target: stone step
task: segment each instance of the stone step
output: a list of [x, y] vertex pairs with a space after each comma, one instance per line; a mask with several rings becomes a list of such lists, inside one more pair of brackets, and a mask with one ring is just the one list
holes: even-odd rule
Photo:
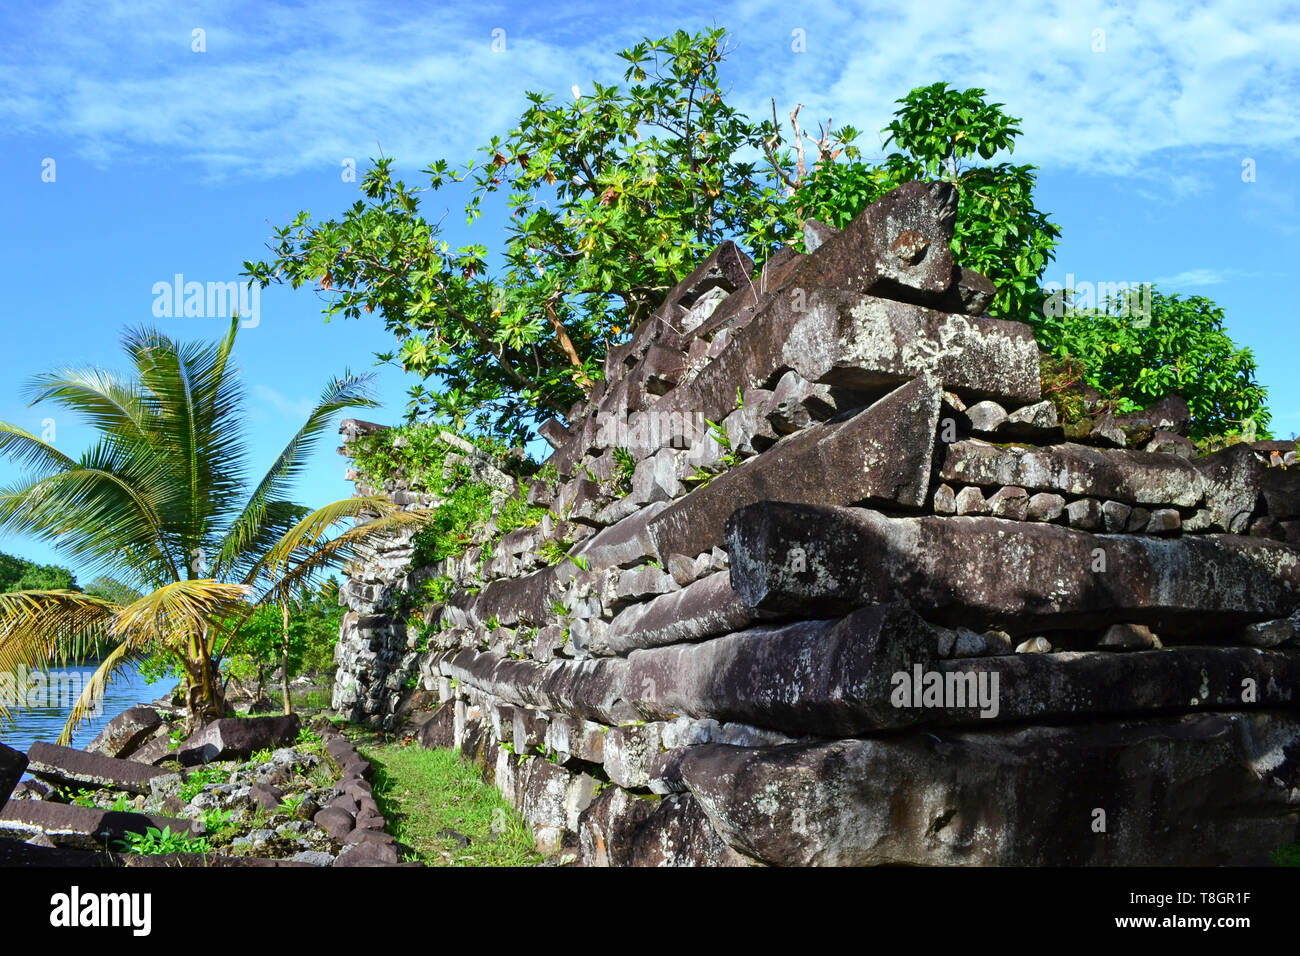
[[28, 751], [29, 772], [40, 779], [62, 786], [117, 790], [139, 795], [150, 793], [149, 781], [162, 775], [166, 772], [135, 761], [118, 759], [36, 741]]
[[81, 849], [113, 848], [112, 841], [123, 839], [127, 833], [145, 834], [150, 827], [191, 836], [201, 835], [203, 825], [194, 821], [128, 812], [120, 812], [45, 801], [25, 800], [9, 800], [0, 811], [0, 837], [26, 841], [42, 835], [56, 846]]

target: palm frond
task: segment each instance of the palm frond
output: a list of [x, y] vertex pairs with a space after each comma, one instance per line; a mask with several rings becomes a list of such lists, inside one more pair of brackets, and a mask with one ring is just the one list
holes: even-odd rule
[[[327, 540], [325, 534], [335, 522], [325, 523], [330, 515], [348, 510], [341, 507], [347, 502], [338, 502], [319, 510], [301, 522], [270, 550], [262, 569], [274, 583], [257, 601], [257, 605], [291, 599], [295, 590], [314, 584], [318, 575], [355, 555], [359, 547], [382, 535], [410, 528], [419, 528], [428, 522], [432, 513], [425, 511], [400, 511], [383, 498], [350, 499], [351, 502], [367, 502], [373, 511], [379, 511], [381, 517], [348, 529]], [[356, 509], [355, 514], [370, 514], [367, 509]], [[376, 508], [377, 500], [387, 507]]]
[[6, 454], [21, 467], [27, 468], [38, 476], [44, 476], [76, 465], [76, 461], [63, 453], [52, 445], [19, 427], [5, 422], [0, 422], [0, 454]]
[[256, 549], [255, 543], [259, 541], [261, 528], [271, 503], [286, 496], [293, 482], [298, 478], [334, 415], [346, 408], [374, 407], [378, 404], [369, 391], [374, 375], [354, 376], [346, 372], [344, 377], [332, 380], [322, 392], [315, 407], [304, 424], [285, 446], [254, 490], [241, 514], [233, 523], [222, 544], [221, 553], [223, 561], [233, 561], [238, 554]]
[[[108, 634], [118, 607], [110, 601], [75, 591], [52, 589], [0, 593], [0, 672], [15, 672], [21, 667], [45, 671], [51, 662], [63, 662], [73, 659], [93, 641]], [[0, 715], [9, 716], [4, 701], [0, 698]]]
[[151, 422], [156, 442], [169, 458], [169, 472], [179, 493], [172, 497], [164, 511], [165, 522], [176, 532], [187, 555], [206, 544], [214, 525], [222, 525], [221, 516], [242, 493], [245, 449], [240, 411], [242, 394], [236, 377], [228, 370], [230, 336], [220, 344], [179, 343], [154, 329], [143, 328], [126, 332], [123, 343], [136, 362], [138, 376], [153, 411]]
[[122, 465], [120, 449], [103, 442], [85, 456], [76, 466], [21, 485], [0, 489], [0, 529], [50, 540], [73, 560], [96, 567], [120, 567], [125, 557], [134, 557], [136, 574], [147, 580], [156, 579], [163, 568], [170, 568], [173, 578], [178, 576], [172, 553], [173, 546], [162, 530], [159, 509], [162, 497], [153, 489], [141, 486], [134, 475], [118, 473], [115, 469], [139, 473], [144, 465]]
[[119, 610], [110, 626], [110, 633], [120, 641], [135, 650], [170, 648], [183, 650], [183, 642], [214, 627], [221, 627], [219, 622], [239, 620], [249, 612], [252, 589], [247, 585], [222, 582], [210, 579], [193, 579], [169, 583]]
[[111, 373], [97, 368], [68, 368], [35, 376], [25, 388], [32, 405], [49, 400], [69, 410], [91, 426], [106, 434], [116, 434], [129, 441], [143, 441], [147, 433], [147, 412], [139, 389], [132, 383], [123, 381]]
[[56, 743], [62, 746], [70, 746], [73, 732], [83, 720], [100, 712], [102, 708], [102, 703], [107, 686], [116, 672], [142, 659], [143, 655], [124, 644], [118, 644], [102, 661], [90, 679], [83, 687], [82, 691], [72, 708], [64, 727]]

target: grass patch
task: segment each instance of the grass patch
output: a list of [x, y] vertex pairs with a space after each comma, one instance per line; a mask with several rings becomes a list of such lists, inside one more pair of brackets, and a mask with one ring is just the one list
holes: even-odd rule
[[1300, 867], [1300, 844], [1295, 844], [1281, 847], [1273, 852], [1272, 856], [1274, 865], [1288, 867]]
[[[539, 865], [543, 858], [535, 850], [530, 828], [495, 788], [483, 783], [479, 770], [461, 759], [458, 753], [447, 749], [427, 749], [397, 744], [361, 746], [357, 748], [374, 767], [373, 785], [375, 799], [393, 837], [415, 851], [406, 857], [429, 866], [459, 866], [510, 867]], [[467, 847], [447, 831], [453, 831], [470, 839]]]

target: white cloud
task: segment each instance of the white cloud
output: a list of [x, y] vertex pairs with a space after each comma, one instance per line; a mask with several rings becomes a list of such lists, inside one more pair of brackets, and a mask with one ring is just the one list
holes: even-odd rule
[[[735, 81], [734, 98], [754, 117], [771, 113], [767, 97], [775, 95], [782, 118], [795, 102], [805, 102], [805, 118], [833, 116], [863, 129], [865, 150], [878, 153], [878, 131], [910, 88], [943, 79], [959, 87], [980, 86], [1024, 122], [1015, 161], [1132, 178], [1168, 189], [1175, 198], [1202, 194], [1210, 183], [1185, 167], [1188, 155], [1237, 157], [1293, 148], [1300, 130], [1294, 105], [1300, 92], [1300, 19], [1277, 3], [1146, 4], [1128, 11], [1094, 0], [1068, 3], [1007, 2], [996, 8], [942, 0], [909, 4], [799, 5], [771, 0], [710, 7], [707, 18], [685, 1], [658, 6], [653, 17], [586, 7], [399, 5], [330, 0], [312, 0], [292, 8], [244, 3], [215, 14], [190, 12], [170, 3], [132, 3], [107, 14], [99, 4], [68, 2], [32, 7], [4, 24], [9, 41], [0, 55], [0, 118], [11, 131], [69, 136], [80, 153], [99, 163], [192, 160], [213, 176], [267, 176], [314, 169], [335, 176], [344, 156], [364, 160], [380, 150], [413, 167], [442, 155], [461, 162], [492, 133], [506, 131], [524, 107], [523, 89], [542, 89], [562, 98], [573, 84], [621, 81], [623, 64], [614, 54], [644, 35], [707, 27], [713, 19], [730, 28], [740, 47], [723, 72]], [[190, 30], [206, 29], [208, 53], [190, 53]], [[506, 29], [506, 53], [492, 53], [492, 31]], [[794, 29], [805, 31], [807, 53], [791, 50]], [[1095, 29], [1105, 30], [1105, 52], [1092, 52]]]

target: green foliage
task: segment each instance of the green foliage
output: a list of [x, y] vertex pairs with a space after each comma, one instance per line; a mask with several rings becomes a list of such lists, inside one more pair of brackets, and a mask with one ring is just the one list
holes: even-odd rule
[[[391, 744], [358, 748], [375, 769], [373, 780], [375, 800], [399, 844], [411, 848], [408, 858], [434, 866], [532, 866], [542, 862], [535, 850], [531, 829], [494, 786], [485, 784], [478, 769], [452, 751]], [[469, 838], [468, 847], [446, 834], [450, 829]]]
[[[649, 316], [672, 287], [724, 238], [738, 239], [760, 262], [771, 246], [795, 233], [792, 211], [782, 194], [780, 136], [774, 121], [752, 122], [727, 102], [728, 85], [718, 71], [729, 53], [722, 28], [646, 40], [622, 51], [625, 86], [594, 84], [590, 94], [556, 100], [532, 91], [515, 128], [482, 147], [483, 160], [457, 168], [440, 158], [421, 172], [428, 184], [423, 191], [392, 177], [390, 158], [377, 159], [360, 180], [363, 196], [339, 218], [313, 222], [306, 211], [275, 232], [269, 261], [245, 262], [245, 274], [258, 281], [313, 285], [328, 296], [325, 314], [357, 318], [376, 311], [399, 343], [391, 358], [435, 387], [414, 386], [408, 410], [454, 426], [520, 439], [534, 422], [561, 415], [603, 375], [602, 355]], [[422, 217], [420, 192], [462, 195], [471, 226], [491, 207], [508, 220], [505, 247], [491, 254], [484, 243], [453, 249], [441, 237], [441, 224]], [[752, 157], [767, 156], [767, 168], [759, 169]]]
[[631, 492], [632, 488], [632, 481], [637, 461], [629, 449], [617, 447], [612, 450], [615, 461], [615, 490], [618, 495], [623, 496]]
[[709, 427], [709, 436], [722, 448], [722, 452], [710, 471], [697, 466], [694, 472], [682, 480], [699, 488], [705, 487], [719, 474], [739, 464], [741, 460], [739, 454], [735, 452], [729, 434], [722, 425], [706, 419], [706, 423]]
[[1292, 844], [1280, 847], [1271, 854], [1273, 863], [1278, 866], [1287, 867], [1300, 867], [1300, 844]]
[[160, 831], [154, 827], [149, 827], [143, 835], [136, 833], [126, 833], [124, 840], [118, 841], [119, 851], [140, 855], [157, 855], [175, 853], [210, 853], [211, 848], [206, 837], [191, 838], [182, 832], [173, 833], [169, 826]]
[[1119, 414], [1144, 407], [1173, 392], [1186, 399], [1192, 416], [1191, 438], [1198, 439], [1254, 433], [1259, 438], [1267, 437], [1271, 416], [1266, 406], [1266, 389], [1255, 380], [1256, 364], [1251, 349], [1236, 347], [1225, 330], [1223, 309], [1202, 296], [1166, 295], [1153, 288], [1150, 297], [1150, 315], [1135, 292], [1116, 300], [1108, 297], [1094, 310], [1073, 310], [1065, 299], [1062, 308], [1049, 308], [1038, 332], [1040, 344], [1059, 359], [1070, 357], [1083, 367], [1074, 369], [1093, 387], [1116, 398]]
[[[337, 642], [343, 610], [338, 603], [338, 581], [333, 577], [321, 587], [301, 590], [296, 596], [296, 603], [289, 607], [289, 678], [305, 672], [318, 673], [333, 670], [333, 649]], [[278, 605], [268, 604], [257, 607], [240, 629], [228, 652], [227, 665], [228, 671], [242, 681], [254, 680], [260, 690], [268, 672], [280, 666], [284, 648], [283, 613]]]
[[1037, 324], [1046, 295], [1039, 284], [1052, 258], [1061, 230], [1033, 205], [1034, 165], [971, 166], [966, 162], [977, 156], [988, 161], [999, 150], [1013, 151], [1020, 121], [1001, 112], [1001, 103], [985, 103], [983, 89], [956, 90], [941, 82], [915, 89], [897, 102], [902, 105], [884, 130], [899, 149], [874, 166], [860, 163], [821, 164], [793, 195], [803, 215], [843, 227], [865, 207], [899, 185], [912, 180], [944, 179], [958, 187], [958, 208], [952, 248], [956, 261], [989, 277], [999, 289], [989, 309], [992, 315]]
[[193, 771], [188, 775], [179, 792], [179, 797], [183, 802], [188, 803], [208, 785], [227, 782], [231, 772], [224, 766], [217, 764], [209, 764]]
[[291, 794], [283, 797], [279, 804], [277, 809], [281, 812], [291, 815], [295, 814], [298, 808], [305, 799], [305, 794]]
[[[1236, 348], [1224, 330], [1222, 311], [1206, 298], [1154, 295], [1150, 328], [1105, 307], [1086, 314], [1053, 307], [1041, 283], [1061, 232], [1034, 203], [1035, 166], [969, 165], [975, 157], [988, 161], [1000, 150], [1013, 152], [1021, 121], [1002, 112], [1000, 103], [985, 103], [983, 89], [954, 90], [942, 82], [914, 89], [898, 103], [886, 142], [899, 147], [879, 164], [822, 164], [794, 195], [803, 215], [843, 226], [869, 204], [905, 181], [939, 178], [955, 184], [959, 198], [952, 248], [957, 262], [990, 277], [999, 291], [988, 309], [992, 315], [1029, 323], [1041, 345], [1058, 358], [1071, 357], [1082, 364], [1081, 379], [1115, 398], [1118, 412], [1139, 409], [1173, 391], [1186, 398], [1192, 411], [1194, 437], [1233, 435], [1252, 428], [1263, 437], [1269, 420], [1264, 388], [1255, 382], [1255, 362], [1249, 350]], [[1048, 379], [1060, 370], [1046, 369]]]
[[75, 575], [65, 568], [52, 565], [39, 565], [28, 560], [0, 552], [0, 592], [10, 592], [24, 590], [78, 590]]
[[568, 539], [553, 539], [542, 542], [538, 548], [537, 552], [548, 565], [558, 564], [568, 556], [568, 552], [573, 546], [573, 542]]

